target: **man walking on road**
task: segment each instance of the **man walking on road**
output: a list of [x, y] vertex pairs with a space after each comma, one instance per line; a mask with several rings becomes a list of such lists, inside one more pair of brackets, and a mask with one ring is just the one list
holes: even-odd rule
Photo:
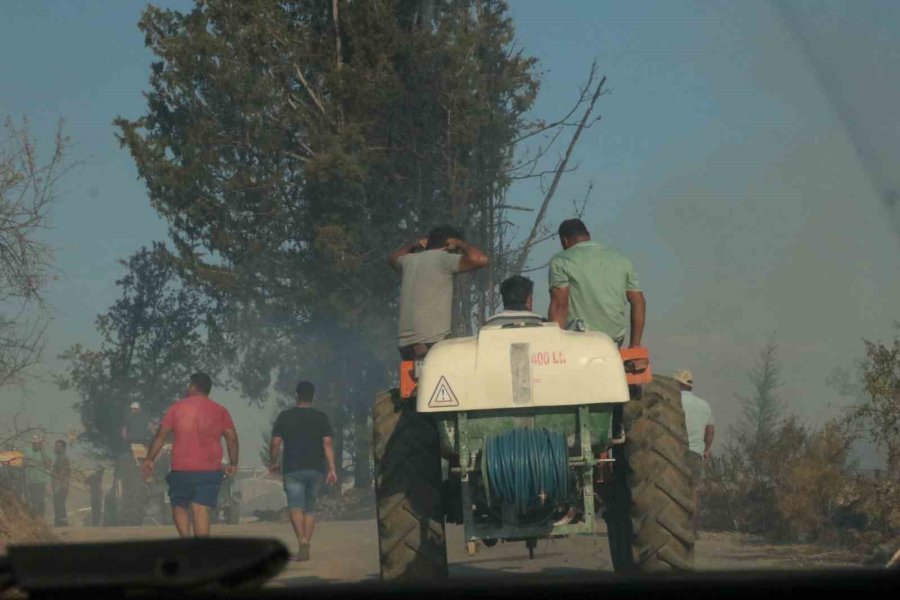
[[688, 461], [691, 471], [691, 485], [693, 492], [694, 511], [692, 521], [692, 525], [695, 537], [698, 537], [698, 526], [700, 491], [702, 480], [704, 461], [708, 460], [715, 433], [714, 421], [710, 405], [705, 401], [693, 394], [693, 376], [688, 370], [681, 370], [674, 375], [674, 379], [678, 382], [681, 389], [681, 400], [684, 413], [689, 444]]
[[153, 440], [142, 469], [145, 479], [151, 475], [154, 461], [159, 454], [169, 434], [175, 434], [172, 449], [172, 469], [166, 479], [169, 485], [169, 496], [175, 525], [180, 537], [190, 537], [192, 527], [194, 537], [207, 537], [210, 532], [210, 509], [215, 509], [223, 476], [222, 465], [223, 454], [221, 441], [224, 436], [228, 452], [229, 463], [224, 470], [224, 476], [234, 476], [238, 464], [239, 446], [234, 424], [228, 410], [208, 397], [212, 384], [211, 379], [206, 373], [196, 373], [191, 376], [186, 397], [172, 405], [167, 411]]
[[451, 332], [453, 287], [453, 275], [486, 267], [489, 258], [478, 248], [464, 241], [458, 231], [448, 225], [433, 229], [427, 238], [403, 246], [392, 253], [388, 260], [390, 266], [402, 275], [400, 302], [398, 346], [403, 360], [412, 360], [424, 356], [433, 344], [448, 337]]
[[563, 330], [576, 320], [582, 321], [590, 331], [599, 331], [607, 334], [620, 345], [624, 345], [626, 330], [625, 305], [630, 303], [630, 347], [640, 346], [644, 328], [646, 308], [645, 299], [631, 261], [623, 255], [592, 240], [587, 228], [580, 219], [568, 219], [560, 225], [558, 232], [563, 251], [552, 258], [549, 267], [549, 280], [551, 300], [548, 319], [557, 322]]
[[[310, 542], [315, 526], [316, 500], [319, 486], [324, 476], [327, 484], [334, 485], [337, 481], [334, 450], [332, 444], [332, 430], [327, 415], [312, 407], [316, 387], [310, 382], [301, 380], [296, 387], [297, 401], [296, 406], [281, 412], [278, 416], [273, 427], [269, 451], [270, 459], [270, 472], [275, 473], [281, 471], [292, 525], [299, 544], [297, 560], [302, 561], [310, 560]], [[283, 446], [283, 454], [280, 467], [278, 462]]]
[[69, 488], [69, 483], [71, 471], [70, 461], [66, 454], [67, 443], [63, 440], [56, 440], [54, 450], [56, 458], [53, 464], [52, 473], [52, 488], [54, 512], [54, 522], [56, 527], [63, 527], [68, 526], [66, 505]]

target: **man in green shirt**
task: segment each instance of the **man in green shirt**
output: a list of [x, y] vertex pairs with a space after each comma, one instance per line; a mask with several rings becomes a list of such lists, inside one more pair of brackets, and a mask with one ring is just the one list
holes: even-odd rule
[[43, 439], [41, 435], [35, 433], [32, 437], [32, 443], [30, 447], [26, 447], [23, 452], [26, 470], [26, 490], [28, 501], [34, 515], [40, 518], [44, 517], [46, 509], [45, 502], [47, 486], [51, 478], [51, 462], [45, 451]]
[[643, 293], [630, 260], [618, 252], [593, 241], [584, 223], [579, 219], [571, 219], [561, 223], [558, 234], [564, 250], [552, 258], [549, 268], [549, 280], [551, 300], [548, 318], [565, 328], [576, 319], [582, 321], [589, 331], [600, 331], [608, 335], [621, 346], [625, 342], [626, 326], [625, 305], [630, 303], [630, 347], [640, 346], [644, 328], [646, 307]]

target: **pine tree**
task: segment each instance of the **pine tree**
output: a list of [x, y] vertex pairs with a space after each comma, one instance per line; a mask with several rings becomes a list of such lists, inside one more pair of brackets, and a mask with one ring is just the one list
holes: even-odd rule
[[771, 445], [784, 413], [783, 403], [776, 392], [782, 385], [781, 375], [782, 371], [777, 359], [777, 343], [773, 335], [760, 352], [755, 364], [748, 375], [754, 389], [753, 396], [741, 399], [742, 411], [740, 420], [736, 428], [737, 437], [744, 447], [751, 462], [759, 463], [759, 454], [766, 446]]

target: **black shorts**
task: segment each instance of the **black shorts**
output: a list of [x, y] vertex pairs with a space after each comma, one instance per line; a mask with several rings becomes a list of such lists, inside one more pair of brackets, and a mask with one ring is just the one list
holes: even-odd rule
[[171, 471], [166, 479], [169, 485], [169, 496], [171, 506], [188, 508], [190, 504], [198, 504], [213, 508], [217, 507], [219, 491], [223, 477], [223, 471]]

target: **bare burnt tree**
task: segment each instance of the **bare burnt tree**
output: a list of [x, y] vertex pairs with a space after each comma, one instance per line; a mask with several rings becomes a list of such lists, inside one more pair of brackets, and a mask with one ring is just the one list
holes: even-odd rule
[[39, 236], [49, 225], [49, 211], [56, 197], [56, 185], [71, 166], [64, 160], [69, 141], [62, 133], [62, 122], [58, 125], [52, 151], [44, 162], [39, 158], [36, 144], [30, 133], [28, 120], [24, 119], [18, 124], [7, 118], [0, 141], [0, 386], [20, 381], [28, 368], [40, 360], [47, 320], [42, 290], [55, 275], [51, 249]]

